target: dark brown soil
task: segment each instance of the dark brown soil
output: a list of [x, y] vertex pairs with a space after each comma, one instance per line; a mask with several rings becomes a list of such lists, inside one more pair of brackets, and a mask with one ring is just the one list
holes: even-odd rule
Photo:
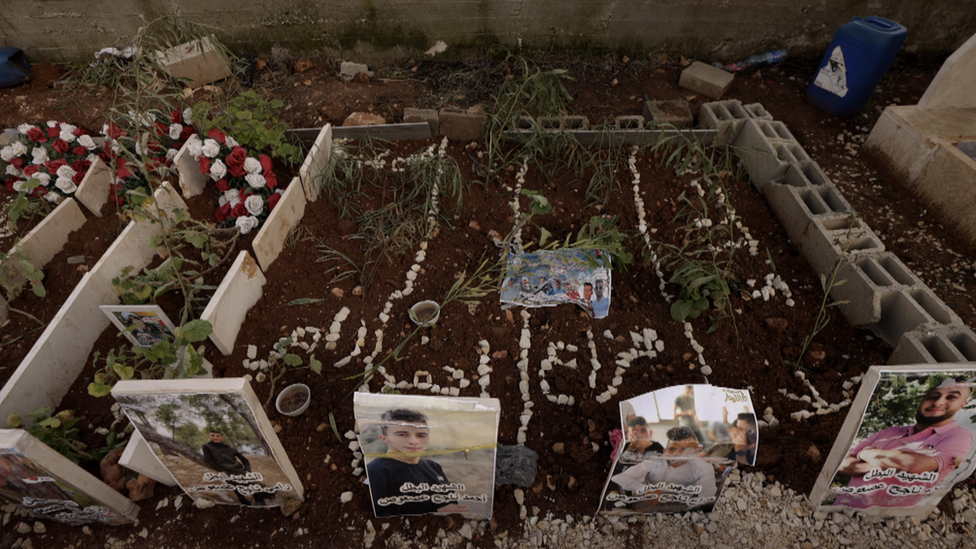
[[[274, 511], [223, 506], [204, 511], [155, 509], [158, 499], [178, 495], [178, 488], [157, 487], [155, 497], [143, 503], [138, 527], [94, 528], [94, 536], [53, 523], [34, 546], [102, 547], [109, 536], [140, 546], [191, 545], [200, 547], [252, 543], [274, 546], [285, 535], [298, 546], [359, 546], [365, 522], [373, 518], [366, 488], [352, 474], [350, 449], [326, 427], [333, 412], [340, 434], [353, 427], [350, 393], [358, 382], [348, 378], [364, 370], [360, 360], [338, 370], [331, 365], [353, 349], [351, 334], [363, 320], [368, 328], [366, 350], [374, 347], [379, 314], [390, 294], [401, 288], [415, 249], [380, 264], [360, 297], [352, 291], [363, 282], [353, 278], [329, 285], [328, 263], [317, 263], [317, 242], [327, 244], [361, 265], [365, 255], [337, 204], [323, 198], [307, 206], [302, 237], [284, 250], [269, 271], [262, 301], [249, 312], [231, 356], [208, 352], [217, 376], [243, 376], [247, 344], [255, 344], [264, 358], [277, 340], [299, 327], [327, 328], [341, 306], [351, 310], [336, 351], [317, 354], [324, 364], [321, 377], [304, 370], [287, 373], [282, 383], [303, 382], [312, 388], [310, 409], [296, 419], [269, 412], [291, 461], [305, 483], [307, 503], [291, 520]], [[526, 506], [578, 517], [593, 514], [609, 467], [608, 431], [619, 427], [618, 401], [666, 386], [704, 381], [681, 325], [672, 320], [652, 268], [639, 265], [613, 275], [613, 299], [609, 318], [595, 321], [573, 306], [531, 310], [532, 347], [529, 354], [532, 380], [550, 340], [586, 346], [586, 331], [592, 331], [601, 363], [611, 364], [617, 352], [630, 347], [626, 332], [654, 328], [667, 345], [655, 361], [635, 362], [613, 400], [601, 406], [594, 398], [613, 378], [611, 367], [598, 372], [596, 392], [589, 388], [587, 368], [554, 370], [550, 384], [577, 400], [574, 408], [559, 407], [543, 398], [537, 383], [531, 383], [535, 408], [526, 445], [540, 453], [538, 483], [526, 493]], [[713, 371], [708, 383], [750, 390], [758, 412], [770, 406], [782, 424], [762, 431], [755, 469], [801, 493], [809, 492], [845, 416], [841, 412], [798, 423], [788, 416], [806, 407], [779, 392], [806, 393], [786, 361], [795, 359], [824, 297], [818, 279], [784, 235], [771, 210], [745, 179], [725, 178], [729, 199], [759, 245], [760, 255], [736, 254], [736, 290], [746, 289], [745, 281], [776, 272], [789, 284], [796, 306], [787, 308], [782, 298], [748, 301], [735, 292], [735, 321], [706, 316], [691, 323]], [[816, 59], [789, 60], [778, 67], [738, 75], [727, 97], [762, 104], [777, 120], [782, 120], [884, 242], [970, 326], [975, 325], [973, 249], [949, 232], [895, 179], [845, 145], [865, 138], [885, 104], [915, 104], [943, 60], [899, 57], [861, 115], [845, 120], [830, 118], [802, 102]], [[304, 73], [258, 71], [257, 82], [287, 104], [294, 128], [339, 123], [354, 110], [374, 111], [396, 122], [404, 107], [466, 106], [485, 101], [514, 67], [485, 59], [460, 62], [417, 60], [382, 69], [370, 83], [341, 83], [321, 66]], [[433, 372], [436, 382], [450, 385], [442, 365], [475, 370], [478, 340], [487, 340], [495, 357], [490, 392], [503, 403], [499, 443], [515, 444], [521, 407], [516, 362], [520, 324], [499, 308], [497, 294], [491, 294], [472, 312], [458, 302], [444, 308], [436, 328], [422, 330], [429, 344], [413, 339], [385, 369], [398, 380], [411, 380], [418, 369]], [[384, 354], [414, 330], [406, 309], [421, 299], [441, 300], [460, 272], [470, 272], [496, 252], [487, 232], [507, 233], [512, 224], [509, 191], [515, 173], [506, 172], [501, 184], [475, 182], [458, 215], [433, 238], [411, 297], [396, 301], [384, 334]], [[571, 71], [572, 112], [586, 114], [592, 123], [609, 116], [641, 114], [644, 99], [688, 99], [694, 112], [707, 100], [677, 86], [681, 63], [655, 58], [625, 60], [607, 56], [588, 58], [544, 58], [538, 62]], [[828, 403], [843, 401], [842, 382], [888, 360], [891, 349], [868, 333], [852, 329], [834, 309], [827, 326], [816, 338], [817, 357], [804, 361], [806, 375]], [[544, 164], [530, 166], [524, 187], [542, 191], [556, 206], [551, 214], [534, 219], [559, 238], [576, 232], [593, 214], [619, 215], [624, 232], [636, 234], [637, 218], [625, 165], [617, 177], [620, 190], [605, 210], [585, 205], [585, 184]], [[61, 117], [95, 130], [105, 100], [86, 93], [72, 98], [86, 108], [61, 107], [64, 92], [45, 86], [37, 75], [31, 86], [0, 91], [0, 125]], [[637, 157], [648, 221], [661, 238], [679, 242], [682, 236], [671, 223], [693, 175], [678, 176], [647, 150]], [[88, 223], [46, 270], [49, 299], [29, 302], [35, 314], [49, 320], [79, 277], [65, 257], [101, 253], [84, 247], [108, 229]], [[110, 398], [92, 400], [81, 378], [61, 406], [78, 410], [95, 426], [110, 423]], [[439, 528], [459, 528], [456, 516], [389, 520], [378, 541], [393, 531], [415, 532], [428, 541]], [[510, 486], [497, 488], [492, 531], [516, 535], [522, 528]], [[26, 346], [28, 324], [12, 324], [1, 329], [3, 378], [28, 350], [10, 339], [23, 335]], [[447, 149], [466, 176], [471, 174], [471, 154], [460, 142]], [[417, 151], [433, 142], [392, 144], [398, 156]], [[325, 299], [310, 305], [285, 306], [300, 297]], [[380, 190], [372, 190], [368, 202], [374, 209], [384, 199]], [[262, 401], [269, 393], [268, 381], [253, 385]], [[489, 536], [473, 541], [478, 548], [494, 546]], [[550, 451], [558, 441], [568, 448], [562, 456]], [[539, 237], [538, 227], [528, 227], [525, 240]], [[341, 505], [339, 495], [353, 491], [353, 501]], [[297, 528], [309, 529], [308, 536], [291, 538]], [[95, 347], [115, 344], [105, 334]], [[603, 338], [605, 330], [628, 341]], [[590, 441], [600, 444], [600, 452], [589, 452]], [[13, 539], [8, 525], [0, 540]], [[147, 541], [135, 534], [147, 527]], [[411, 79], [383, 79], [407, 74]]]

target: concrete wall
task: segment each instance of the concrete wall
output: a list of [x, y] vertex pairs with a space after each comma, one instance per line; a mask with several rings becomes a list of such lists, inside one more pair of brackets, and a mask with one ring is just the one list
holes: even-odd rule
[[0, 12], [0, 44], [22, 47], [32, 59], [54, 61], [89, 59], [93, 51], [110, 45], [125, 46], [119, 39], [133, 35], [143, 21], [177, 13], [184, 18], [217, 26], [216, 36], [235, 51], [265, 52], [275, 43], [295, 51], [340, 47], [347, 52], [359, 42], [369, 42], [365, 50], [402, 46], [425, 49], [441, 38], [451, 46], [522, 45], [529, 48], [611, 48], [631, 52], [661, 50], [728, 59], [781, 47], [788, 48], [792, 54], [822, 54], [837, 28], [855, 16], [879, 15], [901, 23], [909, 29], [905, 50], [921, 52], [952, 52], [976, 31], [976, 11], [969, 0], [626, 0], [208, 0], [3, 0]]

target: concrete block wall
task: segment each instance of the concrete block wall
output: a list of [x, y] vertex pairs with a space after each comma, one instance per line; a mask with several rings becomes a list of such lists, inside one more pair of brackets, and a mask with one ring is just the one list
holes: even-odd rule
[[700, 111], [699, 126], [718, 130], [717, 145], [733, 143], [754, 186], [762, 193], [791, 239], [817, 274], [829, 277], [838, 268], [836, 280], [845, 282], [831, 288], [831, 298], [841, 302], [840, 310], [852, 326], [868, 329], [895, 349], [888, 364], [976, 362], [976, 336], [944, 302], [891, 252], [886, 252], [882, 241], [858, 215], [836, 187], [796, 140], [784, 123], [774, 120], [760, 104], [744, 106], [739, 101], [729, 100], [703, 104]]

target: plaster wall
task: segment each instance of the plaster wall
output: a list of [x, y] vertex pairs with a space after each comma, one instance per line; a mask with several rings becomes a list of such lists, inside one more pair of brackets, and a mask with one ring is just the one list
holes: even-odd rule
[[440, 38], [453, 47], [485, 47], [496, 43], [506, 47], [577, 49], [665, 50], [729, 60], [775, 48], [788, 48], [793, 55], [822, 53], [838, 27], [854, 16], [881, 15], [908, 27], [905, 51], [946, 52], [956, 49], [976, 31], [976, 12], [969, 1], [941, 0], [646, 0], [212, 0], [3, 0], [0, 12], [0, 44], [21, 47], [31, 59], [55, 62], [89, 60], [93, 52], [105, 46], [124, 46], [145, 20], [177, 14], [184, 18], [217, 26], [216, 36], [234, 51], [264, 52], [276, 43], [293, 51], [341, 49], [349, 59], [349, 49], [366, 54], [399, 46], [424, 50]]

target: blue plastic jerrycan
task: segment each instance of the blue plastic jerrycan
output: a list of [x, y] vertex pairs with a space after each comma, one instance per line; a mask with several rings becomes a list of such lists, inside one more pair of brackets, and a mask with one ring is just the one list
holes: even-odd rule
[[30, 81], [30, 65], [25, 55], [19, 48], [13, 47], [0, 47], [0, 87], [7, 87], [16, 86], [24, 83]]
[[905, 40], [908, 30], [900, 24], [878, 16], [864, 18], [855, 17], [848, 23], [839, 28], [821, 62], [807, 92], [806, 101], [832, 116], [843, 117], [854, 115], [865, 105]]

